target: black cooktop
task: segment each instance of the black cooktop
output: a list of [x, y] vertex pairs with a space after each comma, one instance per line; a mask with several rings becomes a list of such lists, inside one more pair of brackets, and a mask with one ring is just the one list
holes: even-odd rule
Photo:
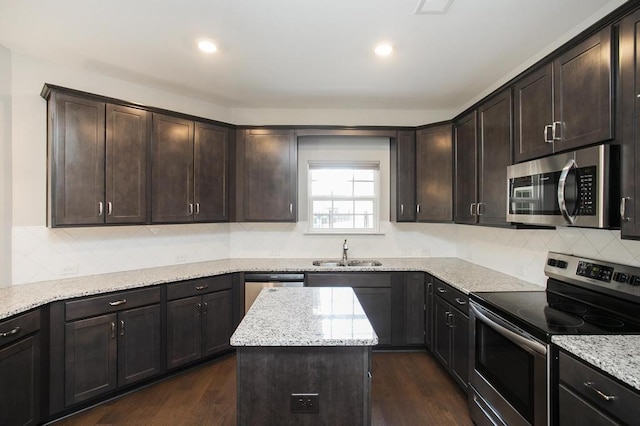
[[549, 342], [552, 335], [567, 334], [571, 335], [606, 334], [640, 334], [640, 317], [636, 318], [627, 316], [627, 312], [613, 311], [549, 291], [535, 291], [531, 292], [495, 292], [473, 293], [471, 297], [480, 304], [499, 314], [504, 318], [541, 340]]

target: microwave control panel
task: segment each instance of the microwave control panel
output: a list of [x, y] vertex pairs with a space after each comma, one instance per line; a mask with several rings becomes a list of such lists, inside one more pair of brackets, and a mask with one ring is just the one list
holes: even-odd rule
[[578, 186], [580, 207], [579, 214], [582, 215], [589, 216], [594, 216], [596, 212], [597, 170], [596, 166], [590, 166], [586, 167], [578, 168]]

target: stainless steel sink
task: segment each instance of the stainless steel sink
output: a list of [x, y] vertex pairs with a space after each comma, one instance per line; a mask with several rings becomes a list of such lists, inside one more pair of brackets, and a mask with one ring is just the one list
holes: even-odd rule
[[338, 267], [343, 267], [348, 266], [357, 267], [361, 267], [382, 266], [381, 262], [374, 260], [350, 260], [345, 264], [344, 262], [337, 260], [316, 260], [312, 262], [313, 266]]

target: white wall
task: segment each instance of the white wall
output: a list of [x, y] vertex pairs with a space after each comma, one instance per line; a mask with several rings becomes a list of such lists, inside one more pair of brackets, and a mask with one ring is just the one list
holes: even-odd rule
[[12, 130], [11, 121], [12, 116], [11, 111], [11, 54], [10, 50], [0, 45], [0, 287], [7, 286], [11, 283], [11, 180], [12, 176], [11, 135]]

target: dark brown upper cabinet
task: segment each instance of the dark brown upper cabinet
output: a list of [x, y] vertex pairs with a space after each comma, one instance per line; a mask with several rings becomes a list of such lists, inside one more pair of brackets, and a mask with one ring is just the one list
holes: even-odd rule
[[479, 165], [478, 174], [478, 202], [476, 209], [478, 223], [490, 225], [506, 225], [507, 191], [507, 168], [512, 162], [513, 119], [512, 108], [512, 95], [511, 90], [507, 89], [481, 105], [478, 109], [478, 161]]
[[397, 136], [391, 139], [390, 146], [391, 188], [390, 216], [391, 221], [400, 222], [416, 222], [416, 135], [415, 131], [398, 131]]
[[455, 222], [473, 224], [477, 223], [477, 151], [477, 117], [476, 110], [461, 118], [454, 123], [455, 155], [455, 211], [454, 218]]
[[613, 120], [611, 27], [607, 27], [556, 57], [553, 61], [526, 75], [514, 85], [516, 130], [514, 160], [519, 162], [608, 140], [613, 139]]
[[214, 221], [224, 221], [228, 219], [228, 129], [218, 126], [210, 125], [167, 115], [153, 114], [152, 150], [152, 223], [180, 223]]
[[441, 124], [416, 131], [416, 148], [415, 152], [416, 170], [416, 202], [417, 222], [449, 222], [453, 220], [453, 149], [452, 128], [451, 124]]
[[640, 239], [640, 98], [640, 51], [637, 46], [640, 46], [640, 10], [622, 20], [620, 27], [620, 41], [619, 48], [621, 91], [620, 108], [622, 117], [621, 154], [621, 203], [620, 207], [621, 221], [621, 235], [623, 239]]
[[268, 222], [295, 222], [297, 218], [297, 141], [293, 130], [269, 129], [246, 129], [238, 133], [237, 155], [238, 163], [237, 186], [238, 190], [237, 199], [238, 221]]
[[147, 160], [150, 121], [148, 112], [139, 109], [114, 105], [96, 100], [50, 90], [48, 97], [48, 133], [49, 157], [48, 189], [49, 195], [49, 224], [53, 227], [61, 226], [142, 223], [147, 222]]

